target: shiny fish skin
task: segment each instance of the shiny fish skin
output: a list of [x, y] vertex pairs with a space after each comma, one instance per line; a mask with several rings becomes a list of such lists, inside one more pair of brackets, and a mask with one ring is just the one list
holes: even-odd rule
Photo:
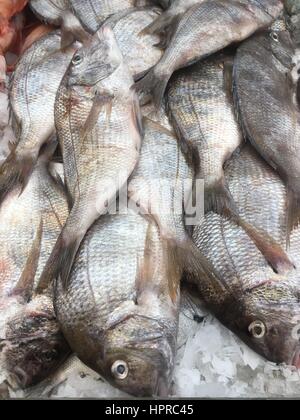
[[[295, 331], [299, 325], [300, 307], [299, 303], [300, 289], [298, 268], [285, 276], [278, 275], [268, 266], [253, 243], [242, 229], [229, 220], [213, 213], [208, 213], [205, 217], [203, 224], [194, 231], [194, 241], [211, 263], [217, 274], [214, 281], [208, 276], [199, 277], [198, 286], [202, 296], [213, 312], [223, 323], [258, 353], [273, 362], [292, 364], [300, 368], [299, 352], [300, 348], [298, 337]], [[226, 170], [226, 178], [233, 197], [239, 205], [243, 217], [258, 228], [265, 228], [284, 244], [285, 240], [285, 213], [286, 191], [281, 180], [274, 172], [257, 154], [248, 144], [243, 149], [240, 155], [233, 158]], [[296, 229], [291, 240], [291, 249], [289, 254], [298, 267], [299, 261], [300, 230]]]
[[70, 0], [71, 7], [76, 15], [82, 23], [85, 29], [91, 33], [95, 33], [101, 26], [107, 18], [114, 14], [123, 10], [128, 9], [135, 6], [135, 0], [86, 0], [84, 3], [80, 0]]
[[85, 32], [82, 26], [77, 17], [73, 14], [71, 10], [71, 6], [69, 0], [31, 0], [30, 3], [31, 8], [38, 18], [47, 23], [61, 27], [62, 35], [61, 44], [63, 49], [64, 48], [70, 45], [76, 40], [83, 42], [88, 38], [88, 33]]
[[40, 19], [44, 20], [48, 23], [55, 25], [60, 26], [62, 21], [63, 16], [70, 8], [70, 4], [69, 0], [30, 0], [30, 4], [31, 8], [34, 12]]
[[170, 132], [158, 123], [154, 122], [150, 119], [146, 118], [144, 121], [145, 133], [142, 145], [140, 158], [136, 169], [130, 179], [128, 189], [129, 197], [140, 204], [141, 208], [153, 217], [160, 228], [161, 235], [166, 239], [172, 239], [179, 242], [184, 242], [186, 239], [186, 235], [184, 223], [184, 215], [182, 214], [184, 181], [190, 180], [192, 184], [193, 177], [193, 170], [189, 166], [181, 151], [177, 140], [174, 133]]
[[199, 168], [197, 172], [197, 177], [205, 181], [205, 202], [206, 212], [212, 210], [222, 214], [224, 207], [231, 209], [235, 206], [225, 183], [223, 167], [225, 163], [242, 143], [243, 137], [234, 113], [233, 100], [231, 94], [231, 86], [226, 86], [226, 79], [227, 75], [231, 76], [233, 56], [228, 55], [217, 55], [176, 74], [171, 81], [167, 93], [167, 100], [170, 119], [178, 134], [178, 138], [184, 142], [191, 145], [199, 156]]
[[143, 8], [145, 9], [130, 9], [127, 11], [119, 13], [110, 18], [107, 22], [113, 29], [120, 49], [133, 76], [137, 78], [144, 74], [159, 61], [162, 55], [162, 51], [157, 47], [155, 45], [159, 43], [159, 37], [155, 35], [140, 34], [143, 29], [158, 17], [157, 9]]
[[[194, 63], [213, 53], [218, 51], [235, 42], [243, 40], [252, 34], [258, 29], [269, 26], [281, 11], [283, 6], [281, 0], [262, 0], [258, 2], [255, 0], [244, 1], [222, 0], [211, 0], [193, 6], [186, 12], [180, 21], [172, 35], [169, 45], [160, 61], [150, 73], [137, 85], [137, 89], [143, 91], [151, 91], [153, 99], [158, 106], [161, 103], [165, 89], [170, 78], [174, 71]], [[169, 29], [173, 32], [173, 27]]]
[[[138, 215], [131, 212], [127, 215], [104, 216], [97, 221], [87, 234], [81, 246], [74, 265], [66, 291], [57, 286], [55, 303], [56, 311], [64, 333], [72, 348], [83, 362], [99, 373], [108, 381], [124, 391], [136, 396], [168, 396], [174, 361], [176, 342], [179, 300], [174, 303], [170, 298], [167, 279], [170, 275], [166, 266], [166, 255], [157, 228]], [[118, 361], [128, 366], [127, 378], [119, 379], [114, 376], [112, 367]], [[179, 286], [179, 275], [176, 282]]]
[[7, 159], [0, 168], [0, 202], [15, 185], [25, 186], [37, 160], [41, 147], [52, 139], [55, 132], [54, 119], [54, 102], [59, 85], [74, 52], [76, 45], [61, 53], [60, 46], [60, 33], [56, 31], [48, 34], [32, 45], [24, 54], [19, 62], [14, 75], [10, 92], [10, 104], [13, 116], [13, 126], [16, 136], [17, 146], [12, 151]]
[[72, 207], [69, 217], [44, 271], [42, 283], [46, 284], [60, 273], [62, 279], [66, 282], [77, 250], [87, 231], [97, 218], [107, 211], [107, 205], [113, 201], [120, 187], [124, 185], [134, 169], [138, 160], [141, 140], [141, 126], [139, 104], [135, 93], [132, 88], [133, 80], [119, 50], [112, 30], [106, 26], [97, 32], [91, 41], [76, 53], [59, 89], [55, 106], [55, 116], [57, 131], [63, 154], [65, 177]]
[[234, 89], [236, 105], [245, 134], [258, 151], [273, 168], [277, 170], [289, 189], [288, 200], [287, 227], [288, 225], [287, 240], [290, 232], [300, 219], [299, 207], [300, 201], [300, 165], [298, 156], [300, 155], [300, 137], [299, 110], [296, 101], [297, 82], [298, 74], [293, 80], [293, 72], [297, 71], [299, 64], [295, 66], [296, 53], [291, 39], [287, 31], [281, 32], [267, 32], [252, 38], [239, 47], [234, 64]]
[[[0, 251], [0, 306], [1, 310], [0, 339], [4, 339], [0, 355], [1, 368], [0, 381], [8, 381], [11, 386], [24, 388], [34, 385], [44, 379], [61, 364], [70, 351], [60, 331], [54, 312], [52, 298], [50, 291], [42, 295], [32, 295], [43, 267], [49, 256], [68, 214], [67, 198], [61, 185], [49, 174], [47, 162], [40, 159], [21, 197], [20, 188], [16, 188], [7, 196], [0, 209], [0, 237], [3, 245]], [[38, 237], [38, 252], [32, 260], [33, 245]], [[26, 282], [20, 280], [25, 271], [30, 276]]]

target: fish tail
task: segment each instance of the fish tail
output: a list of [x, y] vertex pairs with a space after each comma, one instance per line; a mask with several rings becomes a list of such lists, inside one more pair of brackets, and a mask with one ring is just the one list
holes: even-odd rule
[[36, 161], [35, 157], [26, 157], [18, 158], [15, 152], [12, 152], [6, 160], [1, 166], [0, 171], [0, 202], [1, 204], [9, 192], [11, 192], [13, 188], [17, 186], [22, 187], [22, 191], [24, 190], [33, 171]]
[[64, 15], [61, 27], [61, 49], [65, 49], [71, 45], [71, 44], [77, 40], [83, 43], [87, 41], [91, 36], [82, 26], [80, 22], [74, 14], [70, 12], [65, 12]]
[[154, 103], [158, 109], [161, 107], [163, 100], [165, 91], [170, 77], [169, 75], [157, 76], [154, 68], [148, 72], [146, 76], [135, 84], [135, 87], [138, 92], [150, 93], [152, 97]]
[[175, 18], [175, 16], [174, 15], [167, 12], [164, 12], [154, 21], [146, 27], [140, 32], [139, 36], [150, 35], [157, 34], [155, 35], [160, 35], [164, 33], [172, 24]]
[[67, 289], [68, 281], [75, 258], [78, 250], [83, 238], [81, 237], [76, 237], [71, 240], [69, 239], [64, 239], [68, 236], [66, 227], [64, 227], [58, 239], [42, 273], [36, 288], [36, 293], [41, 293], [45, 291], [54, 280], [59, 278], [64, 289]]
[[287, 206], [287, 237], [286, 239], [288, 248], [290, 244], [290, 236], [293, 230], [299, 225], [300, 219], [300, 186], [298, 185], [299, 181], [295, 182], [288, 183]]
[[244, 230], [257, 247], [268, 263], [276, 273], [285, 274], [296, 268], [290, 260], [287, 254], [280, 244], [275, 241], [266, 231], [257, 228], [248, 223], [240, 217], [238, 210], [231, 194], [223, 179], [218, 184], [205, 192], [205, 208], [206, 212], [211, 211], [229, 218]]
[[224, 178], [223, 178], [211, 186], [205, 188], [205, 213], [212, 211], [220, 215], [237, 214], [238, 212], [232, 196], [225, 182]]

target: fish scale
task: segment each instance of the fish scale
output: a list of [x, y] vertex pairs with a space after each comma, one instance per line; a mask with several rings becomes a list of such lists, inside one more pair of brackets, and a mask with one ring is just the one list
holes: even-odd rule
[[83, 3], [81, 0], [70, 0], [71, 5], [76, 14], [81, 21], [85, 28], [92, 33], [95, 33], [100, 27], [103, 22], [110, 16], [122, 10], [128, 9], [135, 6], [135, 0], [88, 0]]
[[152, 22], [154, 21], [158, 14], [157, 9], [146, 8], [144, 9], [128, 9], [128, 11], [115, 14], [107, 22], [113, 29], [118, 43], [122, 53], [125, 58], [133, 76], [139, 76], [152, 67], [158, 62], [162, 55], [162, 51], [157, 47], [155, 45], [159, 43], [159, 37], [155, 35], [149, 35], [147, 34], [141, 35], [141, 31]]
[[[299, 322], [300, 311], [299, 296], [300, 289], [298, 260], [299, 256], [299, 228], [295, 230], [292, 246], [288, 254], [297, 267], [282, 275], [275, 273], [268, 265], [255, 245], [243, 230], [231, 221], [213, 213], [207, 213], [202, 224], [194, 230], [194, 241], [211, 263], [216, 275], [215, 279], [210, 278], [210, 273], [198, 279], [198, 287], [205, 301], [221, 321], [257, 352], [272, 362], [292, 364], [299, 367], [299, 342], [294, 332]], [[259, 228], [266, 228], [266, 223], [276, 237], [283, 238], [285, 231], [283, 222], [286, 211], [285, 205], [287, 193], [283, 183], [276, 173], [261, 159], [250, 145], [246, 145], [239, 154], [233, 157], [226, 170], [226, 178], [233, 196], [237, 198], [245, 218], [252, 221]], [[266, 190], [271, 192], [264, 196]], [[261, 336], [256, 336], [260, 330]]]
[[159, 62], [147, 75], [144, 79], [137, 84], [137, 89], [143, 91], [151, 91], [153, 100], [158, 107], [161, 104], [166, 87], [169, 80], [173, 73], [177, 70], [188, 66], [228, 46], [234, 42], [241, 41], [253, 34], [256, 30], [269, 26], [272, 22], [279, 14], [283, 7], [282, 2], [278, 0], [266, 0], [258, 2], [254, 0], [247, 1], [217, 0], [212, 0], [196, 4], [184, 13], [179, 22], [168, 29], [171, 33], [169, 42], [163, 56]]
[[[157, 228], [141, 216], [130, 211], [128, 214], [104, 216], [97, 221], [86, 235], [76, 258], [67, 289], [57, 288], [55, 303], [56, 310], [65, 335], [72, 347], [82, 361], [102, 375], [106, 380], [124, 391], [137, 396], [145, 396], [156, 395], [165, 392], [170, 383], [174, 360], [179, 304], [171, 301], [168, 290], [166, 273], [167, 267], [163, 245]], [[113, 364], [118, 361], [129, 367], [128, 376], [122, 381], [113, 375]], [[148, 266], [147, 258], [152, 264]]]
[[[2, 315], [0, 325], [0, 338], [4, 340], [0, 358], [1, 367], [0, 382], [7, 381], [11, 386], [24, 387], [32, 386], [44, 379], [58, 367], [69, 353], [69, 349], [60, 331], [54, 314], [52, 293], [46, 293], [40, 296], [34, 293], [38, 284], [39, 276], [51, 252], [68, 214], [67, 200], [63, 187], [50, 173], [50, 166], [42, 156], [37, 164], [28, 184], [21, 195], [18, 187], [14, 188], [4, 201], [0, 210], [0, 237], [4, 245], [0, 249], [0, 306]], [[24, 275], [31, 277], [25, 281]], [[36, 255], [35, 247], [39, 247]]]

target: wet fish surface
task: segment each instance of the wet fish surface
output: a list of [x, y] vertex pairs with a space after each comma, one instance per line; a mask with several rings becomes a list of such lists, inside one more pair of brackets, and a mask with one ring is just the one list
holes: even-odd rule
[[234, 64], [234, 87], [236, 106], [239, 112], [241, 123], [246, 135], [258, 151], [264, 158], [280, 175], [288, 187], [287, 240], [291, 230], [298, 224], [300, 216], [299, 210], [300, 202], [300, 167], [298, 158], [300, 151], [300, 139], [299, 111], [297, 101], [297, 85], [298, 75], [293, 79], [293, 72], [297, 71], [300, 63], [295, 62], [296, 52], [288, 31], [271, 31], [254, 37], [239, 47]]
[[66, 184], [68, 189], [71, 211], [66, 223], [43, 273], [45, 285], [60, 273], [62, 279], [67, 280], [75, 256], [81, 242], [90, 226], [102, 215], [108, 211], [108, 207], [114, 200], [120, 188], [124, 185], [134, 169], [138, 160], [142, 133], [142, 128], [138, 100], [132, 87], [133, 79], [118, 48], [112, 29], [106, 26], [98, 31], [90, 41], [76, 53], [59, 89], [55, 106], [56, 127], [63, 155]]
[[132, 74], [136, 80], [139, 78], [152, 68], [160, 59], [162, 55], [162, 51], [155, 45], [159, 43], [159, 36], [148, 34], [141, 35], [142, 30], [157, 18], [158, 14], [157, 9], [151, 8], [132, 8], [122, 12], [118, 13], [114, 15], [106, 21], [113, 29], [120, 49]]
[[88, 0], [84, 2], [80, 0], [69, 0], [72, 8], [77, 16], [80, 20], [86, 30], [93, 34], [98, 30], [108, 17], [120, 11], [134, 7], [136, 0]]
[[139, 215], [131, 212], [123, 215], [105, 216], [99, 219], [88, 232], [80, 248], [66, 289], [58, 282], [56, 290], [55, 306], [62, 329], [72, 348], [83, 362], [103, 376], [109, 383], [134, 396], [168, 396], [173, 370], [178, 318], [179, 292], [174, 302], [171, 298], [168, 283], [171, 275], [178, 288], [180, 278], [172, 266], [168, 266], [164, 244], [160, 237], [158, 228]]
[[184, 14], [174, 32], [172, 27], [169, 29], [172, 33], [169, 44], [161, 60], [145, 77], [142, 81], [137, 84], [138, 91], [151, 91], [154, 102], [159, 106], [161, 102], [168, 82], [174, 71], [194, 63], [226, 47], [234, 42], [241, 41], [248, 37], [260, 28], [268, 27], [279, 14], [282, 10], [283, 6], [281, 1], [277, 0], [263, 0], [258, 2], [255, 0], [244, 1], [222, 0], [210, 0], [193, 6]]
[[13, 127], [16, 138], [16, 145], [12, 149], [10, 154], [0, 168], [0, 203], [15, 185], [20, 185], [24, 188], [33, 170], [42, 146], [46, 143], [52, 141], [55, 132], [54, 119], [54, 102], [59, 85], [75, 50], [76, 45], [62, 52], [60, 48], [60, 33], [57, 31], [46, 35], [34, 44], [23, 55], [15, 71], [10, 92], [10, 104], [13, 116]]
[[3, 245], [0, 252], [0, 306], [1, 310], [0, 333], [0, 361], [1, 367], [0, 382], [6, 382], [14, 388], [25, 388], [34, 385], [44, 379], [58, 367], [68, 355], [70, 350], [60, 330], [54, 313], [52, 292], [50, 288], [46, 293], [40, 295], [35, 293], [40, 274], [49, 256], [68, 214], [68, 208], [66, 196], [61, 183], [57, 181], [49, 171], [49, 163], [42, 157], [39, 161], [22, 195], [20, 197], [20, 187], [15, 187], [8, 195], [0, 207], [0, 235]]
[[[211, 263], [214, 271], [198, 279], [198, 287], [202, 296], [215, 315], [230, 329], [257, 352], [274, 363], [285, 363], [300, 366], [299, 337], [296, 331], [299, 329], [299, 257], [299, 228], [293, 232], [289, 257], [294, 261], [296, 268], [285, 275], [280, 275], [272, 270], [243, 229], [236, 225], [232, 221], [210, 211], [205, 217], [203, 224], [194, 230], [194, 240], [199, 248]], [[258, 228], [262, 228], [275, 237], [283, 247], [286, 233], [285, 219], [287, 194], [284, 184], [276, 173], [265, 163], [251, 146], [247, 145], [242, 150], [239, 156], [235, 156], [230, 162], [226, 171], [226, 177], [230, 190], [243, 218]]]

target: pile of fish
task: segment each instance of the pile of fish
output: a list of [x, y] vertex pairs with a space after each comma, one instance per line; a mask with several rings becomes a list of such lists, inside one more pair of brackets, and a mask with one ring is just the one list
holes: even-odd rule
[[[32, 0], [19, 2], [6, 16], [0, 11], [0, 41], [21, 17], [41, 21], [15, 55], [19, 55], [17, 65], [9, 65], [9, 47], [2, 49], [2, 64], [0, 138], [0, 396], [17, 395], [19, 391], [49, 384], [49, 379], [75, 355], [88, 368], [119, 390], [137, 397], [170, 396], [174, 391], [178, 331], [182, 331], [182, 315], [188, 306], [194, 320], [201, 324], [206, 319], [198, 313], [203, 306], [227, 328], [265, 359], [294, 371], [300, 368], [300, 98], [298, 86], [300, 71], [300, 5], [297, 0], [146, 0], [81, 1], [74, 0]], [[11, 74], [5, 76], [6, 65]]]

